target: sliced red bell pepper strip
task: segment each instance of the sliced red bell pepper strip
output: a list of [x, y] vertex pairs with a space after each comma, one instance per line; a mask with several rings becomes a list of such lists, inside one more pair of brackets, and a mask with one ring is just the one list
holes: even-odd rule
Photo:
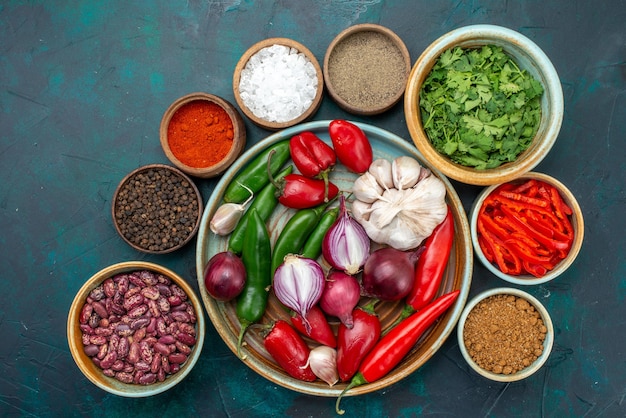
[[570, 246], [567, 242], [557, 241], [540, 233], [540, 232], [533, 228], [522, 220], [517, 213], [511, 210], [507, 206], [502, 206], [502, 211], [513, 220], [518, 227], [527, 233], [542, 244], [552, 249], [566, 249]]
[[518, 202], [522, 202], [544, 208], [546, 208], [549, 206], [549, 202], [545, 200], [532, 197], [524, 195], [520, 193], [516, 193], [507, 191], [500, 191], [499, 195]]

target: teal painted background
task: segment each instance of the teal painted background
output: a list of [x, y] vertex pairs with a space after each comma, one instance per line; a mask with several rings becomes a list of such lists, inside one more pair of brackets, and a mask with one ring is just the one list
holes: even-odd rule
[[[626, 294], [625, 231], [626, 47], [626, 0], [591, 2], [564, 0], [522, 1], [350, 1], [191, 0], [187, 1], [3, 1], [0, 5], [0, 345], [0, 416], [42, 417], [203, 416], [231, 417], [270, 416], [317, 417], [334, 416], [334, 399], [308, 397], [273, 385], [241, 363], [226, 347], [210, 324], [202, 357], [187, 379], [169, 392], [147, 399], [125, 399], [103, 392], [83, 377], [70, 356], [65, 333], [66, 314], [76, 291], [89, 276], [109, 264], [132, 259], [155, 261], [180, 273], [197, 289], [194, 244], [167, 256], [151, 256], [133, 251], [116, 235], [109, 211], [114, 188], [127, 173], [145, 163], [168, 163], [159, 145], [158, 130], [163, 112], [175, 98], [193, 91], [212, 92], [233, 102], [232, 73], [240, 56], [253, 43], [272, 36], [290, 37], [306, 45], [322, 63], [326, 48], [337, 33], [353, 24], [371, 22], [390, 27], [406, 42], [413, 62], [432, 41], [453, 28], [476, 23], [502, 24], [534, 40], [551, 58], [561, 78], [565, 100], [565, 116], [557, 144], [536, 170], [553, 175], [572, 189], [585, 213], [585, 243], [577, 261], [561, 278], [549, 284], [526, 288], [551, 311], [557, 335], [554, 350], [546, 366], [529, 380], [509, 385], [488, 382], [466, 368], [454, 337], [422, 368], [400, 383], [382, 391], [343, 400], [348, 416], [420, 416], [509, 417], [626, 416]], [[401, 103], [381, 116], [362, 118], [344, 113], [327, 96], [314, 119], [346, 118], [373, 124], [409, 140]], [[502, 284], [477, 263], [470, 295]], [[454, 183], [468, 211], [481, 188]], [[269, 133], [247, 122], [249, 147]], [[208, 199], [216, 181], [198, 180], [204, 199]]]

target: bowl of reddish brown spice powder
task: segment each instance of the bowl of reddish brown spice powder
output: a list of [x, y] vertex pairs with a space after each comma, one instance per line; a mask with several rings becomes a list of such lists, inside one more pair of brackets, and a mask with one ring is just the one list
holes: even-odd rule
[[554, 331], [550, 315], [543, 305], [534, 297], [526, 292], [513, 288], [495, 288], [483, 292], [471, 299], [462, 312], [457, 327], [458, 342], [462, 354], [470, 367], [479, 374], [491, 380], [502, 382], [513, 382], [529, 377], [540, 369], [549, 357], [554, 342]]
[[188, 174], [196, 177], [207, 178], [215, 177], [223, 172], [241, 155], [246, 143], [246, 131], [244, 122], [238, 111], [230, 102], [218, 96], [206, 93], [196, 92], [184, 96], [174, 101], [164, 113], [160, 126], [160, 139], [161, 145], [168, 159], [178, 168]]
[[404, 93], [411, 68], [410, 54], [401, 38], [390, 29], [376, 24], [358, 24], [345, 29], [334, 38], [327, 49], [324, 60], [324, 80], [329, 94], [339, 107], [350, 113], [360, 115], [373, 115], [385, 112], [399, 102]]

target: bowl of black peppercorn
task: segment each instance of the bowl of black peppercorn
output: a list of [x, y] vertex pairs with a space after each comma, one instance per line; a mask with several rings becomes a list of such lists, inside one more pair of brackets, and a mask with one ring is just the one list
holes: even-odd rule
[[195, 183], [178, 168], [162, 164], [151, 164], [137, 168], [124, 177], [114, 193], [112, 204], [112, 215], [115, 227], [120, 237], [132, 247], [145, 253], [163, 254], [172, 252], [186, 245], [197, 233], [203, 210], [203, 203], [201, 195]]

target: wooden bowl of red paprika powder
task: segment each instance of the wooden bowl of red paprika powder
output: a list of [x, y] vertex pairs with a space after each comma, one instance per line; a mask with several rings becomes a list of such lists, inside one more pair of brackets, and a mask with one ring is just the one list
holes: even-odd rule
[[181, 170], [190, 175], [202, 178], [209, 178], [217, 176], [226, 170], [240, 155], [246, 145], [246, 133], [244, 121], [239, 113], [233, 105], [225, 99], [208, 93], [196, 92], [184, 96], [173, 102], [165, 112], [160, 124], [160, 139], [161, 145], [168, 159]]

